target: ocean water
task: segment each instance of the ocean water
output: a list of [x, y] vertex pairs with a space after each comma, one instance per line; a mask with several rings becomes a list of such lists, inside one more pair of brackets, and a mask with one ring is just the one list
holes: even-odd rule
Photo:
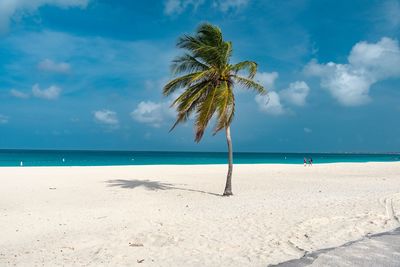
[[[227, 153], [223, 152], [173, 152], [119, 151], [85, 151], [51, 150], [0, 150], [0, 166], [21, 166], [21, 162], [23, 166], [101, 166], [124, 165], [188, 164], [227, 164]], [[313, 159], [314, 164], [323, 163], [346, 162], [383, 162], [400, 161], [400, 153], [382, 154], [336, 153], [246, 153], [238, 152], [234, 154], [234, 164], [241, 164], [273, 163], [290, 164], [303, 164], [303, 158], [305, 157]]]

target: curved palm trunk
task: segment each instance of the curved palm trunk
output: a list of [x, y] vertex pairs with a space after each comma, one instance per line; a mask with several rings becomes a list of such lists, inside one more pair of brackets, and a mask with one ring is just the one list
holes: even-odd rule
[[232, 187], [231, 183], [233, 166], [233, 154], [231, 137], [230, 132], [230, 126], [228, 126], [224, 129], [226, 129], [226, 134], [228, 149], [228, 170], [226, 184], [225, 189], [223, 194], [224, 196], [228, 196], [232, 195]]

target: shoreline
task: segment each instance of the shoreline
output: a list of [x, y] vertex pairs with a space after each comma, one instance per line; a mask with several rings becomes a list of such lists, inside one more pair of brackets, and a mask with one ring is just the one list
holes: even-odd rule
[[[228, 163], [227, 152], [152, 152], [106, 151], [60, 151], [56, 150], [52, 151], [0, 151], [0, 166], [5, 167], [14, 167], [41, 166], [45, 167], [56, 166], [126, 166], [149, 165], [216, 165]], [[308, 161], [312, 158], [315, 165], [327, 163], [354, 163], [377, 162], [400, 162], [400, 154], [389, 154], [371, 153], [367, 154], [357, 153], [344, 153], [340, 154], [326, 153], [248, 153], [236, 152], [233, 160], [235, 165], [248, 164], [283, 164], [288, 165], [299, 164], [303, 164], [304, 158]]]
[[[2, 168], [53, 168], [83, 168], [87, 167], [92, 168], [101, 167], [99, 168], [107, 167], [111, 167], [109, 168], [115, 167], [119, 168], [126, 167], [136, 167], [136, 166], [140, 167], [144, 166], [165, 167], [171, 167], [176, 166], [174, 167], [185, 166], [220, 166], [227, 165], [227, 163], [201, 163], [195, 164], [191, 163], [185, 164], [175, 164], [167, 163], [165, 164], [148, 164], [114, 165], [57, 165], [41, 166], [43, 165], [33, 166], [0, 166], [0, 170]], [[313, 162], [312, 166], [306, 165], [306, 167], [337, 164], [375, 164], [395, 164], [400, 163], [400, 159], [399, 161], [376, 161], [354, 162], [351, 161], [347, 162], [322, 162], [324, 163]], [[282, 166], [302, 166], [304, 167], [303, 163], [237, 163], [233, 162], [234, 166], [236, 165], [245, 166], [254, 166], [252, 165], [261, 166], [275, 166], [273, 165]]]
[[[11, 148], [0, 148], [0, 152], [5, 151], [24, 151], [47, 152], [111, 152], [134, 153], [148, 153], [146, 152], [155, 153], [216, 153], [229, 153], [226, 151], [210, 151], [188, 150], [181, 151], [169, 150], [122, 150], [84, 149], [44, 149], [26, 148], [28, 149], [20, 148], [15, 149]], [[366, 155], [400, 155], [400, 151], [394, 151], [372, 152], [343, 151], [339, 151], [307, 152], [300, 152], [286, 151], [282, 152], [272, 151], [235, 151], [232, 153], [253, 154], [298, 154], [302, 155], [315, 154], [340, 154], [349, 155], [347, 154], [361, 155], [365, 154]]]
[[226, 174], [226, 164], [203, 165], [159, 165], [48, 167], [12, 167], [0, 168], [0, 223], [3, 232], [0, 242], [0, 265], [86, 265], [90, 266], [107, 265], [128, 265], [144, 259], [143, 266], [168, 266], [175, 265], [198, 266], [266, 266], [301, 258], [306, 251], [318, 251], [325, 248], [336, 247], [370, 234], [388, 231], [399, 227], [400, 205], [400, 162], [380, 162], [376, 163], [339, 163], [317, 164], [312, 167], [305, 167], [301, 164], [235, 164], [233, 180], [233, 197], [222, 197]]

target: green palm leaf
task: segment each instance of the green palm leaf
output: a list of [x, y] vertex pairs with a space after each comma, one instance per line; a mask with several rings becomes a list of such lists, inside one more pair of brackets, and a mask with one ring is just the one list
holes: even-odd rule
[[[175, 128], [178, 124], [186, 121], [195, 112], [195, 141], [200, 141], [209, 122], [215, 113], [216, 116], [216, 124], [213, 131], [214, 134], [230, 125], [233, 119], [235, 108], [233, 86], [236, 84], [241, 87], [254, 90], [258, 93], [262, 94], [266, 93], [264, 87], [253, 80], [257, 70], [257, 63], [250, 61], [244, 61], [233, 65], [229, 64], [232, 53], [232, 43], [223, 40], [222, 33], [219, 27], [206, 23], [199, 26], [195, 35], [184, 35], [177, 41], [177, 47], [187, 51], [182, 55], [174, 59], [171, 67], [174, 74], [184, 74], [170, 81], [163, 87], [163, 94], [167, 96], [181, 89], [185, 90], [174, 101], [172, 106], [176, 108], [178, 113], [177, 119], [171, 130]], [[240, 73], [245, 73], [246, 77], [239, 76]]]
[[267, 92], [264, 87], [253, 80], [248, 78], [243, 77], [236, 75], [232, 75], [233, 80], [239, 85], [245, 88], [246, 89], [252, 89], [259, 93], [260, 94], [266, 94]]
[[241, 71], [246, 70], [248, 71], [248, 78], [250, 79], [254, 78], [255, 75], [257, 71], [257, 63], [250, 61], [244, 61], [231, 66], [230, 65], [230, 70], [234, 72], [236, 74]]

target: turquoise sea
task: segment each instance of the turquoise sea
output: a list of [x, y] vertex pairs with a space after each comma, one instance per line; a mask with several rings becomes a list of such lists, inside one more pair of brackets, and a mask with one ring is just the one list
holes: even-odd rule
[[[99, 151], [55, 150], [0, 150], [0, 166], [20, 166], [22, 162], [22, 166], [101, 166], [124, 165], [145, 165], [168, 164], [227, 164], [227, 152], [177, 152], [133, 151]], [[238, 152], [234, 154], [234, 164], [241, 164], [273, 163], [290, 164], [303, 164], [303, 157], [312, 158], [315, 164], [322, 163], [347, 162], [383, 162], [400, 161], [400, 153], [376, 154], [372, 153], [368, 154], [354, 153], [252, 153]]]

